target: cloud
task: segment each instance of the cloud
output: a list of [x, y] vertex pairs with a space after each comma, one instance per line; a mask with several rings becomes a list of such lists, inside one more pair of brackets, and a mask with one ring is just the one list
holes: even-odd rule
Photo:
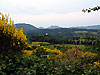
[[38, 27], [41, 26], [47, 27], [48, 26], [53, 24], [54, 25], [60, 25], [64, 27], [74, 26], [83, 25], [100, 24], [100, 18], [97, 16], [100, 16], [99, 12], [86, 13], [81, 12], [82, 9], [85, 8], [93, 7], [94, 6], [99, 5], [99, 1], [95, 0], [0, 0], [0, 11], [6, 13], [10, 13], [13, 20], [17, 23], [21, 22], [30, 23]]
[[13, 20], [17, 23], [21, 22], [30, 23], [38, 27], [41, 26], [47, 27], [48, 26], [53, 24], [54, 25], [60, 25], [64, 27], [76, 26], [85, 25], [100, 24], [100, 17], [97, 16], [100, 16], [100, 13], [99, 15], [100, 12], [84, 13], [82, 12], [71, 12], [73, 13], [61, 14], [57, 14], [51, 13], [53, 14], [48, 14], [34, 15], [19, 14], [15, 15], [17, 14], [12, 14], [11, 16]]
[[40, 14], [55, 13], [59, 13], [64, 14], [62, 13], [66, 14], [64, 13], [75, 12], [81, 10], [84, 8], [86, 8], [99, 4], [99, 3], [98, 1], [94, 1], [88, 0], [89, 1], [85, 0], [80, 0], [82, 1], [78, 0], [0, 0], [0, 10], [6, 12], [10, 13], [13, 14], [11, 13], [18, 14], [22, 13], [26, 14], [30, 14], [35, 15]]

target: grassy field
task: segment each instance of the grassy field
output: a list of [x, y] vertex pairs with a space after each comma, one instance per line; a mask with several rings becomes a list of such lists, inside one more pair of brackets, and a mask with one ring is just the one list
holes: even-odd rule
[[67, 44], [51, 44], [47, 42], [32, 42], [32, 45], [43, 46], [47, 48], [52, 49], [52, 50], [57, 49], [63, 52], [63, 53], [68, 50], [74, 48], [76, 48], [81, 51], [86, 52], [86, 51], [95, 52], [92, 48], [91, 46], [81, 45]]

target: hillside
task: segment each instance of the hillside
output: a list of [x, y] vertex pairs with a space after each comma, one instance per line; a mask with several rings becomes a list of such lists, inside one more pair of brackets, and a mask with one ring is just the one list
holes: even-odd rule
[[100, 28], [100, 25], [88, 26], [83, 27], [82, 25], [82, 27], [68, 28], [62, 28], [58, 26], [51, 26], [47, 28], [43, 29], [44, 28], [36, 28], [35, 26], [28, 24], [23, 23], [20, 23], [16, 24], [16, 27], [20, 28], [18, 29], [23, 28], [23, 32], [28, 36], [34, 36], [35, 35], [36, 36], [41, 35], [45, 35], [47, 33], [50, 35], [57, 36], [55, 37], [60, 37], [61, 39], [61, 37], [65, 38], [69, 38], [73, 37], [86, 35], [89, 36], [100, 36], [99, 34], [100, 34], [98, 29]]
[[38, 29], [36, 27], [30, 24], [22, 23], [19, 23], [15, 24], [17, 28], [20, 28], [18, 29], [23, 28], [23, 32], [26, 33], [29, 31], [32, 31]]
[[38, 29], [46, 29], [43, 27], [38, 27]]
[[90, 26], [85, 26], [75, 27], [71, 27], [74, 28], [85, 29], [100, 29], [100, 25], [94, 25]]
[[30, 36], [35, 35], [36, 36], [41, 35], [45, 35], [47, 32], [50, 36], [51, 35], [62, 38], [69, 38], [83, 35], [92, 36], [100, 36], [99, 34], [100, 34], [98, 30], [90, 29], [83, 29], [69, 28], [62, 28], [58, 29], [40, 29], [33, 31], [29, 31], [27, 35]]
[[63, 28], [55, 25], [51, 25], [53, 26], [50, 26], [46, 29], [56, 29]]

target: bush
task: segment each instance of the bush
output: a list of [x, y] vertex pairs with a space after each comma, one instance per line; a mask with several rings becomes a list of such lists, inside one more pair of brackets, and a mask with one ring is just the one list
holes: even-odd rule
[[26, 38], [26, 37], [23, 33], [23, 29], [20, 29], [20, 31], [17, 27], [16, 29], [16, 24], [15, 26], [13, 21], [10, 20], [12, 19], [9, 19], [9, 15], [3, 15], [1, 12], [0, 14], [0, 53], [5, 53], [9, 51], [9, 50], [14, 51], [14, 52], [23, 50], [27, 45]]
[[41, 57], [41, 58], [34, 55], [25, 54], [21, 55], [8, 54], [5, 56], [1, 55], [0, 58], [1, 59], [0, 62], [0, 75], [61, 75], [63, 73], [63, 69], [60, 63], [62, 62], [57, 61], [56, 62], [54, 58], [53, 58], [50, 60], [46, 59], [48, 58]]

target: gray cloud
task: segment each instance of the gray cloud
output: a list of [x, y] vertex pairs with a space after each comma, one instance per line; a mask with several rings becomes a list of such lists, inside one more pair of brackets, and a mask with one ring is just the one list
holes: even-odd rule
[[99, 23], [100, 18], [98, 17], [100, 12], [94, 12], [90, 14], [84, 13], [81, 12], [82, 9], [85, 8], [93, 7], [97, 5], [99, 5], [99, 1], [97, 0], [0, 0], [0, 11], [6, 13], [10, 13], [12, 18], [16, 23], [20, 22], [24, 22], [33, 24], [37, 26], [47, 26], [53, 24], [61, 25], [66, 27], [73, 26], [82, 25], [99, 24], [100, 22]]

